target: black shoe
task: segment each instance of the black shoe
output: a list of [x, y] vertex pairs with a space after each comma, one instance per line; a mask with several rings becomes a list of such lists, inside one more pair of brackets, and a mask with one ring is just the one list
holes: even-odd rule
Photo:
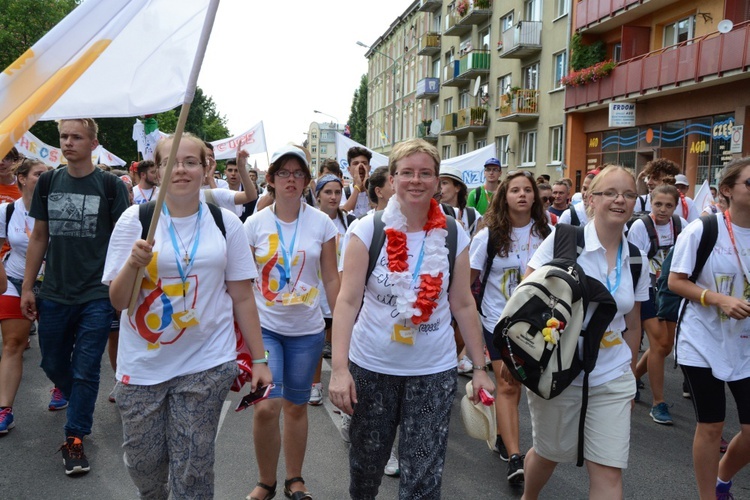
[[510, 457], [508, 465], [508, 469], [507, 478], [510, 484], [516, 485], [522, 483], [524, 480], [524, 456], [515, 454]]
[[79, 474], [88, 472], [90, 468], [89, 462], [86, 457], [81, 439], [76, 437], [71, 436], [66, 439], [66, 442], [58, 449], [62, 453], [66, 476], [67, 475]]
[[509, 458], [507, 450], [500, 435], [497, 435], [495, 445], [493, 449], [494, 452], [499, 454], [501, 459], [506, 462], [509, 461]]
[[332, 346], [331, 342], [326, 341], [323, 348], [322, 353], [322, 357], [328, 359], [330, 359], [332, 354]]

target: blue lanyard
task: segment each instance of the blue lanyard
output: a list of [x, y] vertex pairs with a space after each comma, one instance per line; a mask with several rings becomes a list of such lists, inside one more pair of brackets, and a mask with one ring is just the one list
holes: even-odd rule
[[[199, 203], [199, 208], [196, 223], [196, 233], [192, 248], [184, 269], [180, 260], [181, 253], [175, 236], [176, 232], [174, 225], [166, 204], [163, 204], [163, 212], [169, 219], [169, 223], [168, 227], [174, 251], [175, 260], [180, 277], [183, 285], [182, 290], [184, 299], [186, 294], [185, 285], [187, 281], [187, 277], [192, 269], [195, 259], [200, 237], [200, 224], [202, 212], [202, 203]], [[187, 249], [185, 249], [186, 254], [187, 256]]]
[[616, 264], [616, 280], [613, 288], [609, 280], [609, 273], [607, 274], [606, 279], [606, 285], [609, 292], [614, 296], [615, 292], [619, 288], [621, 280], [622, 256], [622, 252], [623, 246], [621, 241], [618, 250]]
[[[413, 272], [413, 277], [411, 286], [414, 288], [416, 284], [422, 264], [424, 255], [424, 239], [423, 239], [420, 251], [415, 268]], [[425, 240], [427, 236], [425, 232]]]
[[295, 223], [295, 228], [290, 248], [286, 247], [281, 226], [274, 207], [275, 222], [282, 252], [283, 264], [286, 277], [286, 285], [289, 286], [291, 279], [291, 271], [292, 259], [294, 255], [294, 250], [298, 228], [299, 221], [301, 217], [303, 209], [302, 203], [301, 202], [299, 213]]

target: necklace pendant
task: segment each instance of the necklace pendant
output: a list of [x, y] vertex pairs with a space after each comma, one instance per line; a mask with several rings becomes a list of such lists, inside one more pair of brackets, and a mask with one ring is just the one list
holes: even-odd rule
[[186, 252], [183, 258], [183, 260], [185, 264], [185, 266], [188, 266], [190, 262], [190, 259], [187, 253], [188, 252]]

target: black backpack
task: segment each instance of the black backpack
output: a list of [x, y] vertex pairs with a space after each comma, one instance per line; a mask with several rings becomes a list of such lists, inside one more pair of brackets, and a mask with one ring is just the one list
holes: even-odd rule
[[[658, 237], [654, 222], [650, 215], [644, 215], [640, 217], [646, 229], [650, 242], [649, 250], [647, 256], [649, 260], [653, 258], [661, 247], [659, 245]], [[679, 215], [672, 214], [672, 224], [674, 228], [674, 235], [673, 246], [682, 229], [682, 224]]]
[[571, 205], [569, 209], [571, 214], [571, 220], [570, 225], [575, 226], [580, 226], [581, 222], [574, 205]]
[[[139, 218], [142, 228], [141, 239], [146, 240], [150, 227], [151, 222], [156, 204], [156, 200], [138, 205], [139, 209]], [[207, 205], [216, 225], [219, 229], [223, 237], [226, 239], [226, 231], [221, 210], [218, 206], [207, 202], [206, 205]]]
[[650, 215], [650, 212], [646, 208], [646, 197], [649, 195], [644, 195], [642, 196], [638, 196], [638, 200], [640, 203], [640, 210], [635, 210], [626, 224], [625, 229], [625, 233], [627, 237], [627, 235], [633, 223], [644, 216]]

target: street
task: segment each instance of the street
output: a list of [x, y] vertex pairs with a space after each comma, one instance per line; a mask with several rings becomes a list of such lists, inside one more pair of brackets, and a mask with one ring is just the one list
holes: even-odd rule
[[[0, 472], [0, 491], [5, 499], [71, 498], [102, 499], [133, 499], [137, 494], [122, 462], [120, 418], [116, 406], [106, 400], [115, 380], [106, 355], [102, 363], [102, 381], [95, 416], [93, 434], [84, 441], [86, 453], [91, 463], [91, 472], [82, 476], [66, 477], [58, 447], [62, 444], [65, 413], [47, 411], [51, 385], [39, 367], [40, 354], [36, 336], [31, 336], [32, 348], [25, 353], [24, 376], [14, 407], [16, 427], [0, 440], [3, 462]], [[643, 403], [636, 404], [632, 421], [630, 466], [624, 473], [625, 497], [631, 499], [682, 499], [697, 498], [692, 468], [691, 445], [695, 423], [691, 402], [681, 397], [681, 373], [672, 369], [671, 357], [667, 364], [665, 387], [675, 424], [671, 427], [658, 426], [649, 417], [650, 390], [642, 390]], [[448, 454], [443, 480], [443, 497], [470, 499], [520, 498], [522, 489], [509, 486], [505, 477], [507, 465], [482, 442], [468, 437], [464, 432], [457, 398], [453, 406]], [[309, 407], [309, 435], [307, 456], [303, 473], [308, 488], [316, 499], [348, 499], [348, 470], [347, 449], [338, 432], [339, 418], [326, 398], [325, 406]], [[252, 409], [235, 414], [234, 409], [241, 395], [230, 392], [230, 400], [226, 402], [217, 441], [216, 499], [244, 499], [257, 479], [252, 437]], [[543, 493], [542, 498], [587, 499], [588, 480], [584, 469], [567, 464], [559, 466]], [[733, 493], [737, 499], [750, 499], [750, 469], [746, 468], [734, 478]], [[526, 450], [531, 446], [531, 430], [525, 396], [521, 402], [521, 449]], [[733, 399], [728, 395], [728, 417], [724, 436], [728, 438], [739, 429]], [[384, 477], [379, 498], [397, 499], [398, 479]], [[277, 498], [281, 498], [284, 473], [282, 456], [278, 474], [279, 484]], [[459, 376], [459, 395], [463, 395], [467, 378]], [[324, 383], [327, 387], [330, 367], [324, 362]]]

